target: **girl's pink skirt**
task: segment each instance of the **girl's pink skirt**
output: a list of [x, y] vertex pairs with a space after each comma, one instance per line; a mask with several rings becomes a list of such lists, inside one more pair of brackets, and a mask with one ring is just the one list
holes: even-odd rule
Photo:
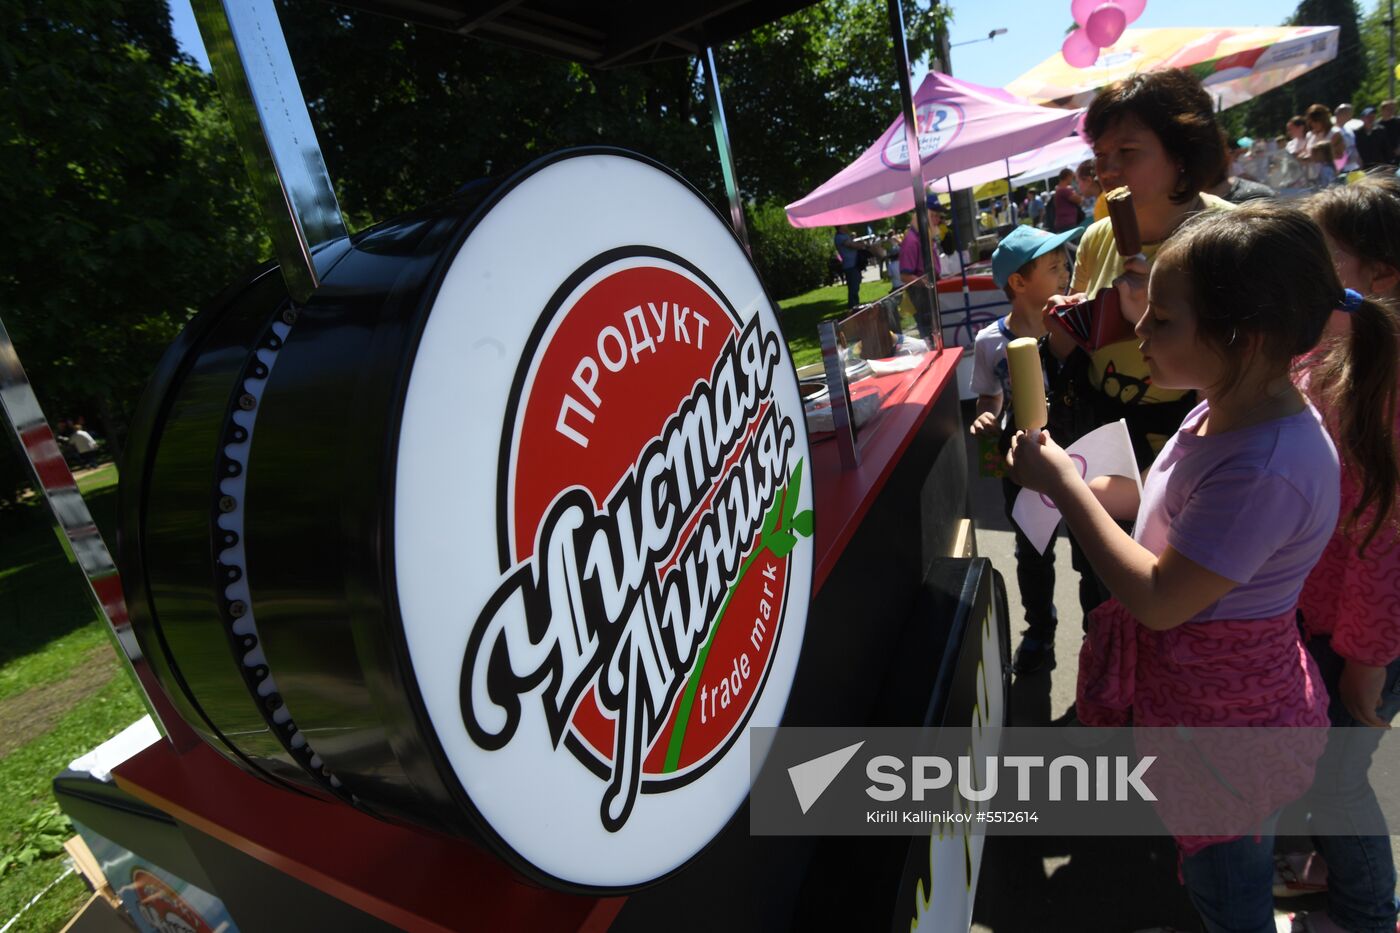
[[1093, 610], [1081, 650], [1076, 703], [1077, 718], [1088, 726], [1135, 726], [1138, 753], [1156, 755], [1148, 784], [1157, 796], [1156, 809], [1184, 855], [1252, 833], [1266, 817], [1303, 795], [1311, 785], [1315, 764], [1325, 746], [1328, 698], [1317, 668], [1302, 643], [1292, 611], [1272, 619], [1224, 620], [1183, 624], [1162, 633], [1144, 627], [1115, 599]]

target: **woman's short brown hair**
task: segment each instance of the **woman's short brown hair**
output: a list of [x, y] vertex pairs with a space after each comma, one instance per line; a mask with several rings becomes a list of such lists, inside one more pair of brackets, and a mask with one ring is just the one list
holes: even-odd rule
[[1309, 107], [1305, 114], [1305, 118], [1308, 123], [1316, 121], [1322, 123], [1330, 129], [1333, 125], [1333, 119], [1331, 110], [1323, 104], [1314, 104]]
[[1227, 161], [1221, 130], [1215, 118], [1213, 100], [1196, 77], [1183, 69], [1169, 69], [1133, 75], [1109, 85], [1099, 92], [1087, 110], [1083, 129], [1090, 140], [1095, 140], [1125, 117], [1133, 116], [1157, 136], [1169, 156], [1182, 167], [1181, 180], [1170, 198], [1175, 204], [1187, 203], [1216, 182]]

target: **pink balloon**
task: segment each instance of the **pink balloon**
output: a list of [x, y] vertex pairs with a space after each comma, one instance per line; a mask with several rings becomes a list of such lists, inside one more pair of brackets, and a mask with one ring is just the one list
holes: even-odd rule
[[1071, 7], [1071, 13], [1074, 20], [1078, 25], [1082, 26], [1086, 25], [1090, 15], [1105, 1], [1103, 0], [1072, 0]]
[[1145, 9], [1146, 0], [1113, 0], [1123, 11], [1125, 15], [1127, 23], [1132, 23], [1140, 17]]
[[1099, 49], [1088, 37], [1084, 29], [1076, 29], [1067, 36], [1062, 46], [1062, 55], [1068, 64], [1076, 68], [1084, 68], [1092, 66], [1097, 61]]
[[1084, 27], [1084, 31], [1091, 42], [1101, 48], [1113, 45], [1122, 34], [1126, 27], [1127, 21], [1124, 11], [1113, 2], [1106, 2], [1093, 11]]

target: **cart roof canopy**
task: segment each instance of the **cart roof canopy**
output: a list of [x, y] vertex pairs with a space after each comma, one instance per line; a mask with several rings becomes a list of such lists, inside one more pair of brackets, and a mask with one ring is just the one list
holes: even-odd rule
[[457, 34], [491, 40], [601, 68], [611, 68], [695, 55], [704, 47], [725, 41], [812, 4], [813, 0], [666, 0], [614, 0], [608, 3], [579, 3], [569, 0], [507, 0], [492, 3], [470, 0], [342, 0], [342, 5], [434, 27]]

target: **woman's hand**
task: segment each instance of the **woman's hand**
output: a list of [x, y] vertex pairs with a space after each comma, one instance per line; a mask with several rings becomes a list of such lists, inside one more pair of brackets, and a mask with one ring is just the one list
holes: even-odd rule
[[1142, 319], [1147, 307], [1147, 287], [1150, 268], [1142, 253], [1125, 259], [1125, 272], [1113, 280], [1113, 286], [1118, 292], [1120, 300], [1120, 310], [1125, 320], [1134, 327]]
[[1049, 336], [1049, 345], [1052, 353], [1058, 360], [1065, 360], [1077, 347], [1073, 339], [1061, 325], [1055, 322], [1055, 311], [1059, 308], [1077, 304], [1085, 299], [1086, 295], [1080, 293], [1072, 295], [1055, 295], [1050, 298], [1042, 310], [1042, 322]]
[[1033, 439], [1022, 430], [1015, 435], [1007, 459], [1010, 478], [1020, 486], [1048, 495], [1052, 498], [1069, 483], [1079, 479], [1079, 475], [1069, 455], [1054, 442], [1047, 431], [1042, 431]]
[[1379, 706], [1386, 676], [1386, 667], [1366, 665], [1347, 658], [1339, 685], [1339, 697], [1347, 710], [1357, 721], [1364, 725], [1389, 729], [1390, 725], [1377, 716], [1376, 711]]
[[1081, 292], [1067, 295], [1060, 294], [1052, 295], [1047, 301], [1042, 313], [1044, 317], [1048, 320], [1049, 316], [1053, 314], [1054, 310], [1065, 305], [1073, 305], [1087, 299], [1087, 294]]

